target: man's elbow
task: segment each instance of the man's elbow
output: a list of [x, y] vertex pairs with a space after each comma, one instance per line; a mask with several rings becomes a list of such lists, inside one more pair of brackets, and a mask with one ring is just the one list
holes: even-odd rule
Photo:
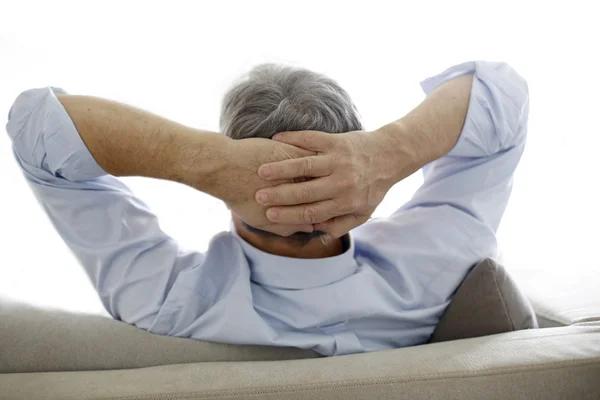
[[[498, 68], [502, 73], [502, 86], [509, 103], [508, 107], [512, 109], [511, 115], [512, 117], [509, 122], [512, 132], [515, 136], [525, 135], [527, 130], [522, 128], [526, 126], [529, 113], [529, 89], [528, 84], [525, 78], [517, 72], [515, 68], [506, 63], [501, 63]], [[518, 140], [520, 138], [514, 137]]]
[[495, 128], [496, 147], [497, 151], [504, 151], [516, 146], [525, 142], [529, 110], [529, 90], [527, 81], [509, 64], [503, 62], [478, 64], [477, 72], [480, 90], [479, 94], [484, 98], [485, 107], [489, 116], [484, 117], [489, 120]]
[[27, 90], [18, 95], [10, 109], [8, 115], [8, 121], [6, 125], [6, 130], [13, 144], [15, 151], [22, 161], [31, 165], [35, 164], [34, 156], [35, 152], [35, 147], [39, 145], [39, 137], [44, 130], [39, 121], [35, 121], [36, 113], [40, 104], [48, 94], [49, 88], [43, 88], [41, 89], [33, 89]]

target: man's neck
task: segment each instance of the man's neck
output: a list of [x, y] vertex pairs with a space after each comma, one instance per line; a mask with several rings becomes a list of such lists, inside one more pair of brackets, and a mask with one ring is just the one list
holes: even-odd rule
[[345, 251], [344, 242], [341, 238], [324, 240], [318, 237], [304, 243], [282, 237], [268, 236], [264, 236], [258, 233], [252, 232], [245, 228], [238, 218], [233, 218], [234, 226], [238, 235], [251, 245], [265, 252], [276, 255], [285, 257], [311, 259], [332, 257], [341, 254]]

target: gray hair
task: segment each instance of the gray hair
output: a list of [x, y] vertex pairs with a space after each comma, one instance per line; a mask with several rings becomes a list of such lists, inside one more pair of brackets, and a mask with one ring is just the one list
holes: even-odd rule
[[220, 120], [220, 131], [233, 139], [241, 139], [253, 137], [270, 138], [278, 132], [309, 130], [316, 130], [331, 133], [341, 133], [363, 129], [358, 112], [347, 92], [333, 80], [323, 75], [301, 68], [272, 64], [263, 64], [254, 68], [228, 90], [223, 99]]

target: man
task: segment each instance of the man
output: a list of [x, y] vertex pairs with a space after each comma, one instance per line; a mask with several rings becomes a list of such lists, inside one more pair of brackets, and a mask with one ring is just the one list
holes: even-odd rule
[[[426, 343], [456, 289], [473, 264], [496, 253], [495, 234], [509, 198], [513, 174], [525, 147], [528, 110], [528, 85], [510, 66], [501, 63], [469, 62], [451, 68], [421, 83], [428, 97], [406, 116], [371, 132], [365, 132], [348, 94], [330, 79], [306, 70], [270, 65], [258, 67], [225, 95], [221, 118], [222, 135], [190, 128], [129, 106], [92, 97], [71, 96], [56, 88], [33, 89], [20, 94], [10, 111], [7, 131], [12, 139], [16, 158], [33, 190], [58, 231], [87, 272], [108, 311], [116, 318], [155, 333], [237, 344], [257, 344], [308, 348], [327, 356], [381, 350]], [[134, 175], [179, 181], [223, 200], [232, 211], [232, 230], [215, 235], [206, 253], [182, 251], [174, 240], [161, 231], [155, 216], [116, 177]], [[391, 186], [423, 167], [425, 182], [410, 200], [389, 217], [366, 222]]]

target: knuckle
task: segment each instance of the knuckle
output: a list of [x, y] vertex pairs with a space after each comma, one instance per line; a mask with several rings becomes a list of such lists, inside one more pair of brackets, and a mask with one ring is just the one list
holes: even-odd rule
[[305, 158], [301, 164], [300, 169], [300, 173], [305, 176], [312, 174], [314, 170], [315, 166], [314, 160], [311, 158]]
[[341, 213], [348, 213], [352, 212], [355, 208], [355, 201], [351, 198], [345, 198], [339, 201], [338, 202], [338, 207]]
[[361, 205], [359, 200], [355, 198], [351, 198], [353, 199], [350, 199], [349, 207], [350, 207], [352, 211], [354, 211], [358, 209]]
[[305, 222], [311, 224], [317, 223], [317, 217], [318, 217], [316, 208], [310, 207], [305, 207], [302, 213], [302, 216]]
[[354, 164], [353, 163], [349, 158], [345, 158], [339, 161], [340, 165], [346, 169], [350, 169], [353, 168]]
[[353, 180], [348, 177], [345, 177], [339, 181], [339, 185], [342, 190], [349, 190], [354, 188]]
[[303, 187], [300, 192], [299, 199], [297, 200], [304, 202], [309, 202], [313, 199], [315, 192], [314, 194], [314, 190], [312, 187], [306, 186], [308, 187]]
[[354, 199], [352, 198], [348, 198], [345, 203], [345, 207], [346, 211], [350, 212], [355, 210], [357, 203], [358, 202]]

